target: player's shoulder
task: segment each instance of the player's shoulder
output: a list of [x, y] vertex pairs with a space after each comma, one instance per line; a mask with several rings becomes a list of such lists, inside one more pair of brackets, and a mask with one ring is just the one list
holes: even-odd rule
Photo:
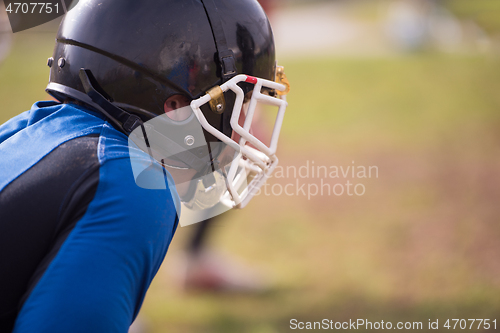
[[100, 134], [97, 149], [99, 161], [101, 165], [100, 170], [100, 183], [106, 183], [113, 187], [112, 192], [119, 196], [123, 193], [126, 193], [128, 198], [132, 197], [145, 199], [144, 206], [154, 205], [168, 201], [175, 207], [175, 211], [178, 211], [180, 204], [180, 199], [175, 188], [175, 184], [171, 175], [155, 160], [148, 154], [139, 148], [124, 134], [117, 130], [109, 124], [105, 124]]

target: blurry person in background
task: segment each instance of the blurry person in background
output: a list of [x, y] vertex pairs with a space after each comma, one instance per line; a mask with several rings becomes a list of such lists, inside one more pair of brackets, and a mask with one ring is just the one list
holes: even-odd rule
[[429, 0], [399, 0], [391, 3], [387, 13], [387, 32], [394, 45], [402, 50], [409, 51], [413, 51], [421, 49], [426, 43], [428, 39], [428, 15], [431, 4]]
[[421, 50], [427, 47], [437, 47], [443, 49], [453, 49], [462, 42], [462, 33], [460, 23], [441, 3], [443, 1], [435, 0], [397, 0], [389, 4], [386, 17], [386, 34], [396, 49], [405, 52], [412, 52]]

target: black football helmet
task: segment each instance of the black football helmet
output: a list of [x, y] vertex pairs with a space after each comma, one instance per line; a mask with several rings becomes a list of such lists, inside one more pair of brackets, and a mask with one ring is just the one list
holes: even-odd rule
[[[65, 15], [58, 32], [53, 57], [49, 59], [50, 77], [46, 91], [59, 101], [76, 100], [104, 113], [114, 126], [129, 136], [141, 148], [163, 164], [179, 168], [196, 169], [196, 179], [203, 182], [204, 192], [217, 182], [211, 174], [218, 172], [223, 175], [226, 191], [216, 194], [230, 207], [244, 207], [255, 191], [257, 183], [261, 185], [276, 166], [275, 150], [286, 102], [283, 96], [289, 87], [281, 67], [276, 67], [274, 42], [271, 27], [264, 11], [256, 0], [80, 0], [76, 6]], [[268, 147], [249, 133], [253, 115], [253, 109], [247, 114], [244, 127], [237, 124], [243, 104], [248, 101], [250, 105], [261, 102], [278, 106], [278, 128], [273, 133], [273, 142]], [[191, 101], [192, 116], [182, 121], [175, 121], [166, 117], [164, 107], [166, 100], [175, 95], [182, 95]], [[200, 187], [199, 182], [193, 181], [192, 189], [183, 201], [192, 201]], [[222, 163], [216, 158], [228, 149], [232, 149], [230, 163]], [[237, 183], [235, 177], [248, 168], [256, 171], [254, 176], [241, 176]], [[235, 130], [240, 136], [237, 142], [232, 138]], [[254, 192], [247, 186], [254, 181]], [[205, 210], [206, 205], [191, 204]]]

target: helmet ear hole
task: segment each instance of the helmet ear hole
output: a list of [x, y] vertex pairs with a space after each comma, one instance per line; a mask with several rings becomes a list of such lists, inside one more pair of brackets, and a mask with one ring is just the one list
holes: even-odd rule
[[165, 101], [164, 106], [164, 111], [167, 116], [172, 120], [177, 121], [182, 121], [187, 119], [192, 113], [190, 106], [189, 108], [190, 103], [190, 99], [183, 95], [178, 94], [171, 96]]

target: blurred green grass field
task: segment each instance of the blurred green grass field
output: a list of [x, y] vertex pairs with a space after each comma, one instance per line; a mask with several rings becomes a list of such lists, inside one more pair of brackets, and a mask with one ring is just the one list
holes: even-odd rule
[[38, 100], [43, 100], [49, 98], [44, 90], [48, 82], [49, 69], [46, 65], [47, 59], [51, 56], [55, 40], [55, 36], [54, 32], [46, 33], [25, 33], [14, 34], [12, 50], [4, 62], [0, 64], [0, 99], [2, 102], [2, 109], [0, 112], [0, 123], [4, 122], [13, 116], [31, 108], [31, 105]]
[[[309, 162], [329, 166], [376, 165], [380, 172], [379, 178], [364, 181], [366, 193], [363, 197], [305, 196], [259, 196], [245, 211], [228, 214], [218, 224], [213, 245], [266, 268], [276, 280], [275, 290], [263, 296], [230, 296], [183, 294], [169, 284], [168, 272], [162, 271], [150, 291], [144, 310], [157, 332], [286, 332], [293, 317], [306, 322], [328, 318], [340, 321], [359, 318], [390, 321], [423, 321], [451, 318], [493, 318], [500, 313], [500, 209], [498, 205], [500, 193], [500, 62], [498, 58], [486, 56], [447, 56], [436, 54], [422, 54], [411, 56], [377, 59], [297, 59], [284, 62], [293, 88], [290, 95], [281, 148], [281, 165], [299, 167]], [[188, 228], [183, 228], [172, 246], [171, 254], [180, 251]], [[288, 184], [295, 179], [273, 179], [272, 183]], [[319, 184], [319, 179], [307, 179], [302, 182]]]
[[[423, 321], [452, 318], [499, 318], [500, 308], [500, 96], [500, 58], [490, 55], [446, 55], [429, 52], [412, 55], [381, 58], [285, 58], [284, 64], [292, 86], [281, 142], [281, 165], [298, 167], [313, 161], [320, 166], [376, 165], [379, 169], [379, 178], [364, 180], [367, 192], [363, 197], [331, 196], [259, 196], [244, 211], [227, 213], [216, 225], [212, 244], [265, 270], [275, 280], [274, 289], [264, 295], [225, 295], [182, 293], [173, 283], [168, 271], [171, 258], [180, 253], [191, 228], [179, 228], [164, 266], [153, 283], [141, 312], [152, 332], [287, 332], [290, 319], [312, 321], [327, 318], [337, 321], [361, 318], [376, 321]], [[15, 36], [13, 52], [0, 67], [1, 122], [27, 109], [37, 100], [46, 98], [44, 91], [49, 76], [45, 61], [52, 53], [53, 35], [49, 33], [26, 33]], [[292, 179], [271, 179], [272, 184], [285, 184]], [[310, 184], [319, 179], [305, 179]]]
[[500, 2], [495, 0], [477, 0], [473, 1], [467, 0], [445, 0], [446, 5], [451, 9], [454, 14], [461, 18], [472, 20], [482, 27], [486, 32], [496, 34], [500, 33]]

